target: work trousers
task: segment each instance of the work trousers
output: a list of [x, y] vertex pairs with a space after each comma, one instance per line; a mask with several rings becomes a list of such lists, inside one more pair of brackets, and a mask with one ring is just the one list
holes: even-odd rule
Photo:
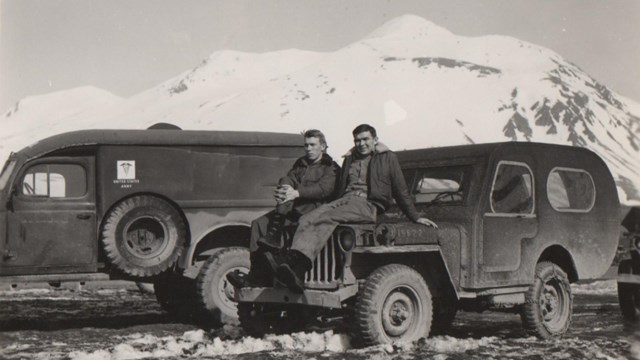
[[329, 203], [325, 204], [310, 212], [300, 217], [298, 227], [293, 238], [291, 249], [299, 251], [313, 261], [325, 245], [338, 224], [343, 223], [376, 223], [376, 207], [367, 201], [366, 197], [347, 194], [341, 198]]

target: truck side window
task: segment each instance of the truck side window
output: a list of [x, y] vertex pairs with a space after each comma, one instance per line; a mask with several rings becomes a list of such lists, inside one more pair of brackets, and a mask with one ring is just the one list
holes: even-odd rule
[[40, 164], [34, 166], [28, 170], [23, 179], [22, 184], [22, 194], [26, 196], [56, 198], [74, 198], [81, 197], [86, 194], [87, 190], [86, 175], [84, 168], [76, 164]]
[[593, 208], [595, 201], [595, 188], [592, 177], [588, 172], [578, 169], [562, 168], [558, 167], [553, 169], [549, 174], [547, 181], [547, 196], [550, 203], [556, 211], [579, 212], [588, 212]]
[[494, 213], [513, 214], [532, 214], [534, 209], [533, 192], [533, 177], [531, 171], [527, 166], [508, 162], [499, 163], [495, 178], [493, 183], [491, 197], [491, 207]]

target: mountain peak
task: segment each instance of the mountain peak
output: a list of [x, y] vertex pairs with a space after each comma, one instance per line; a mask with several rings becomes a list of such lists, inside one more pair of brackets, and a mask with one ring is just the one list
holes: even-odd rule
[[406, 14], [395, 18], [387, 22], [369, 34], [366, 38], [377, 38], [400, 37], [415, 37], [416, 35], [425, 36], [452, 36], [451, 32], [421, 17], [410, 14]]

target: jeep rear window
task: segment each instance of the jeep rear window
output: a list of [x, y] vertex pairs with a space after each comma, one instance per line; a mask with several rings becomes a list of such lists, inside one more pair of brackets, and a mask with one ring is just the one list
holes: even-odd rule
[[464, 200], [466, 191], [463, 184], [470, 171], [470, 166], [449, 166], [424, 169], [417, 171], [417, 175], [414, 187], [412, 193], [415, 197], [416, 204], [427, 203], [460, 203]]
[[534, 210], [533, 181], [532, 171], [524, 164], [506, 161], [499, 162], [492, 186], [491, 199], [491, 208], [494, 213], [503, 214], [532, 214]]
[[591, 175], [587, 172], [583, 170], [557, 167], [550, 172], [547, 181], [547, 196], [550, 203], [556, 211], [565, 212], [588, 212], [593, 208], [595, 201], [595, 187]]
[[13, 170], [16, 164], [16, 160], [11, 160], [6, 163], [2, 172], [0, 175], [0, 191], [4, 189]]

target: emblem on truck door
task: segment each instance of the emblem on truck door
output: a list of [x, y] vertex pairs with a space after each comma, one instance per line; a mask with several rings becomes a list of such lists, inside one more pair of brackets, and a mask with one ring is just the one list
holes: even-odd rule
[[122, 161], [117, 161], [117, 179], [135, 179], [135, 161], [131, 160], [126, 160]]
[[115, 185], [119, 183], [121, 188], [132, 188], [132, 184], [136, 184], [140, 182], [136, 177], [136, 165], [135, 160], [118, 160], [116, 165], [117, 169], [117, 179], [113, 181]]

